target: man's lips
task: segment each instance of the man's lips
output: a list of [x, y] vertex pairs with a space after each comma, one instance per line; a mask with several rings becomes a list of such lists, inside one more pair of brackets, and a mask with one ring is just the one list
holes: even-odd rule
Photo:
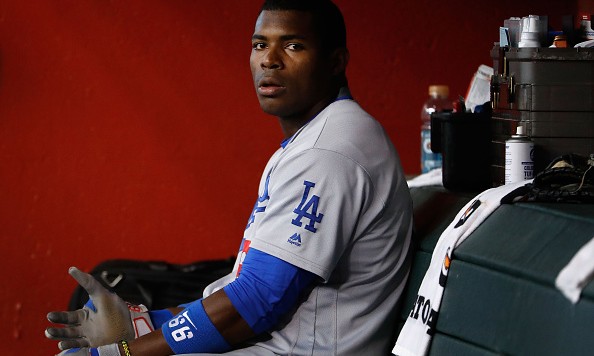
[[261, 96], [270, 97], [275, 97], [281, 94], [285, 89], [285, 87], [279, 86], [259, 86], [257, 91]]
[[274, 97], [279, 95], [285, 91], [286, 87], [284, 86], [278, 81], [276, 79], [267, 77], [268, 78], [263, 78], [258, 82], [257, 91], [259, 95], [267, 97]]

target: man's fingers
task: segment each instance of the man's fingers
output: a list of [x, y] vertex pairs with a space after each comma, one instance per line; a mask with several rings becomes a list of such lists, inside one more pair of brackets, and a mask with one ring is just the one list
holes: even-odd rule
[[47, 318], [50, 322], [59, 324], [72, 325], [79, 325], [82, 321], [86, 319], [87, 315], [87, 311], [83, 309], [79, 309], [75, 311], [63, 312], [57, 311], [51, 312], [47, 314]]
[[75, 267], [70, 267], [69, 273], [79, 284], [82, 288], [86, 290], [89, 295], [91, 295], [97, 290], [100, 285], [91, 275], [81, 271]]
[[60, 341], [58, 344], [58, 348], [61, 350], [65, 350], [84, 347], [88, 347], [90, 346], [89, 341], [85, 338], [82, 338], [78, 339], [73, 339]]
[[53, 328], [50, 327], [45, 330], [45, 336], [50, 339], [58, 340], [71, 339], [76, 339], [82, 337], [80, 329], [77, 327]]
[[86, 356], [90, 355], [90, 351], [89, 348], [85, 347], [81, 348], [75, 347], [76, 348], [60, 349], [64, 351], [60, 352], [57, 356]]

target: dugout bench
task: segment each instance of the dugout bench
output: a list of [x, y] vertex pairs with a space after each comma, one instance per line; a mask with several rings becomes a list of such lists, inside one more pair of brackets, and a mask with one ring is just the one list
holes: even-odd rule
[[[555, 279], [560, 271], [583, 245], [594, 237], [594, 205], [561, 203], [518, 203], [503, 204], [476, 229], [454, 252], [433, 339], [429, 349], [429, 355], [594, 355], [594, 281], [585, 287], [578, 303], [572, 304], [555, 286]], [[415, 301], [418, 288], [429, 265], [432, 252], [440, 235], [459, 211], [476, 194], [451, 192], [441, 187], [430, 186], [412, 188], [415, 224], [413, 264], [399, 321], [401, 328]]]

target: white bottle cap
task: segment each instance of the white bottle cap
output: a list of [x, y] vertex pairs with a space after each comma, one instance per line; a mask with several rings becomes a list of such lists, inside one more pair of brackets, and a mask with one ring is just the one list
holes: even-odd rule
[[520, 136], [524, 135], [524, 126], [520, 125], [518, 125], [516, 129], [516, 135], [520, 135]]

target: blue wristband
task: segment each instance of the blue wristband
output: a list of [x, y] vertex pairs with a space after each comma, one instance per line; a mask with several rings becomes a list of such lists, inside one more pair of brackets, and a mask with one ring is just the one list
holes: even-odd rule
[[168, 344], [176, 354], [195, 353], [218, 353], [228, 351], [231, 347], [216, 328], [206, 313], [202, 304], [202, 298], [192, 303], [180, 313], [162, 326], [162, 332]]
[[162, 309], [164, 310], [157, 310], [149, 311], [148, 313], [155, 329], [159, 329], [164, 323], [168, 321], [173, 317], [173, 313], [166, 309]]

